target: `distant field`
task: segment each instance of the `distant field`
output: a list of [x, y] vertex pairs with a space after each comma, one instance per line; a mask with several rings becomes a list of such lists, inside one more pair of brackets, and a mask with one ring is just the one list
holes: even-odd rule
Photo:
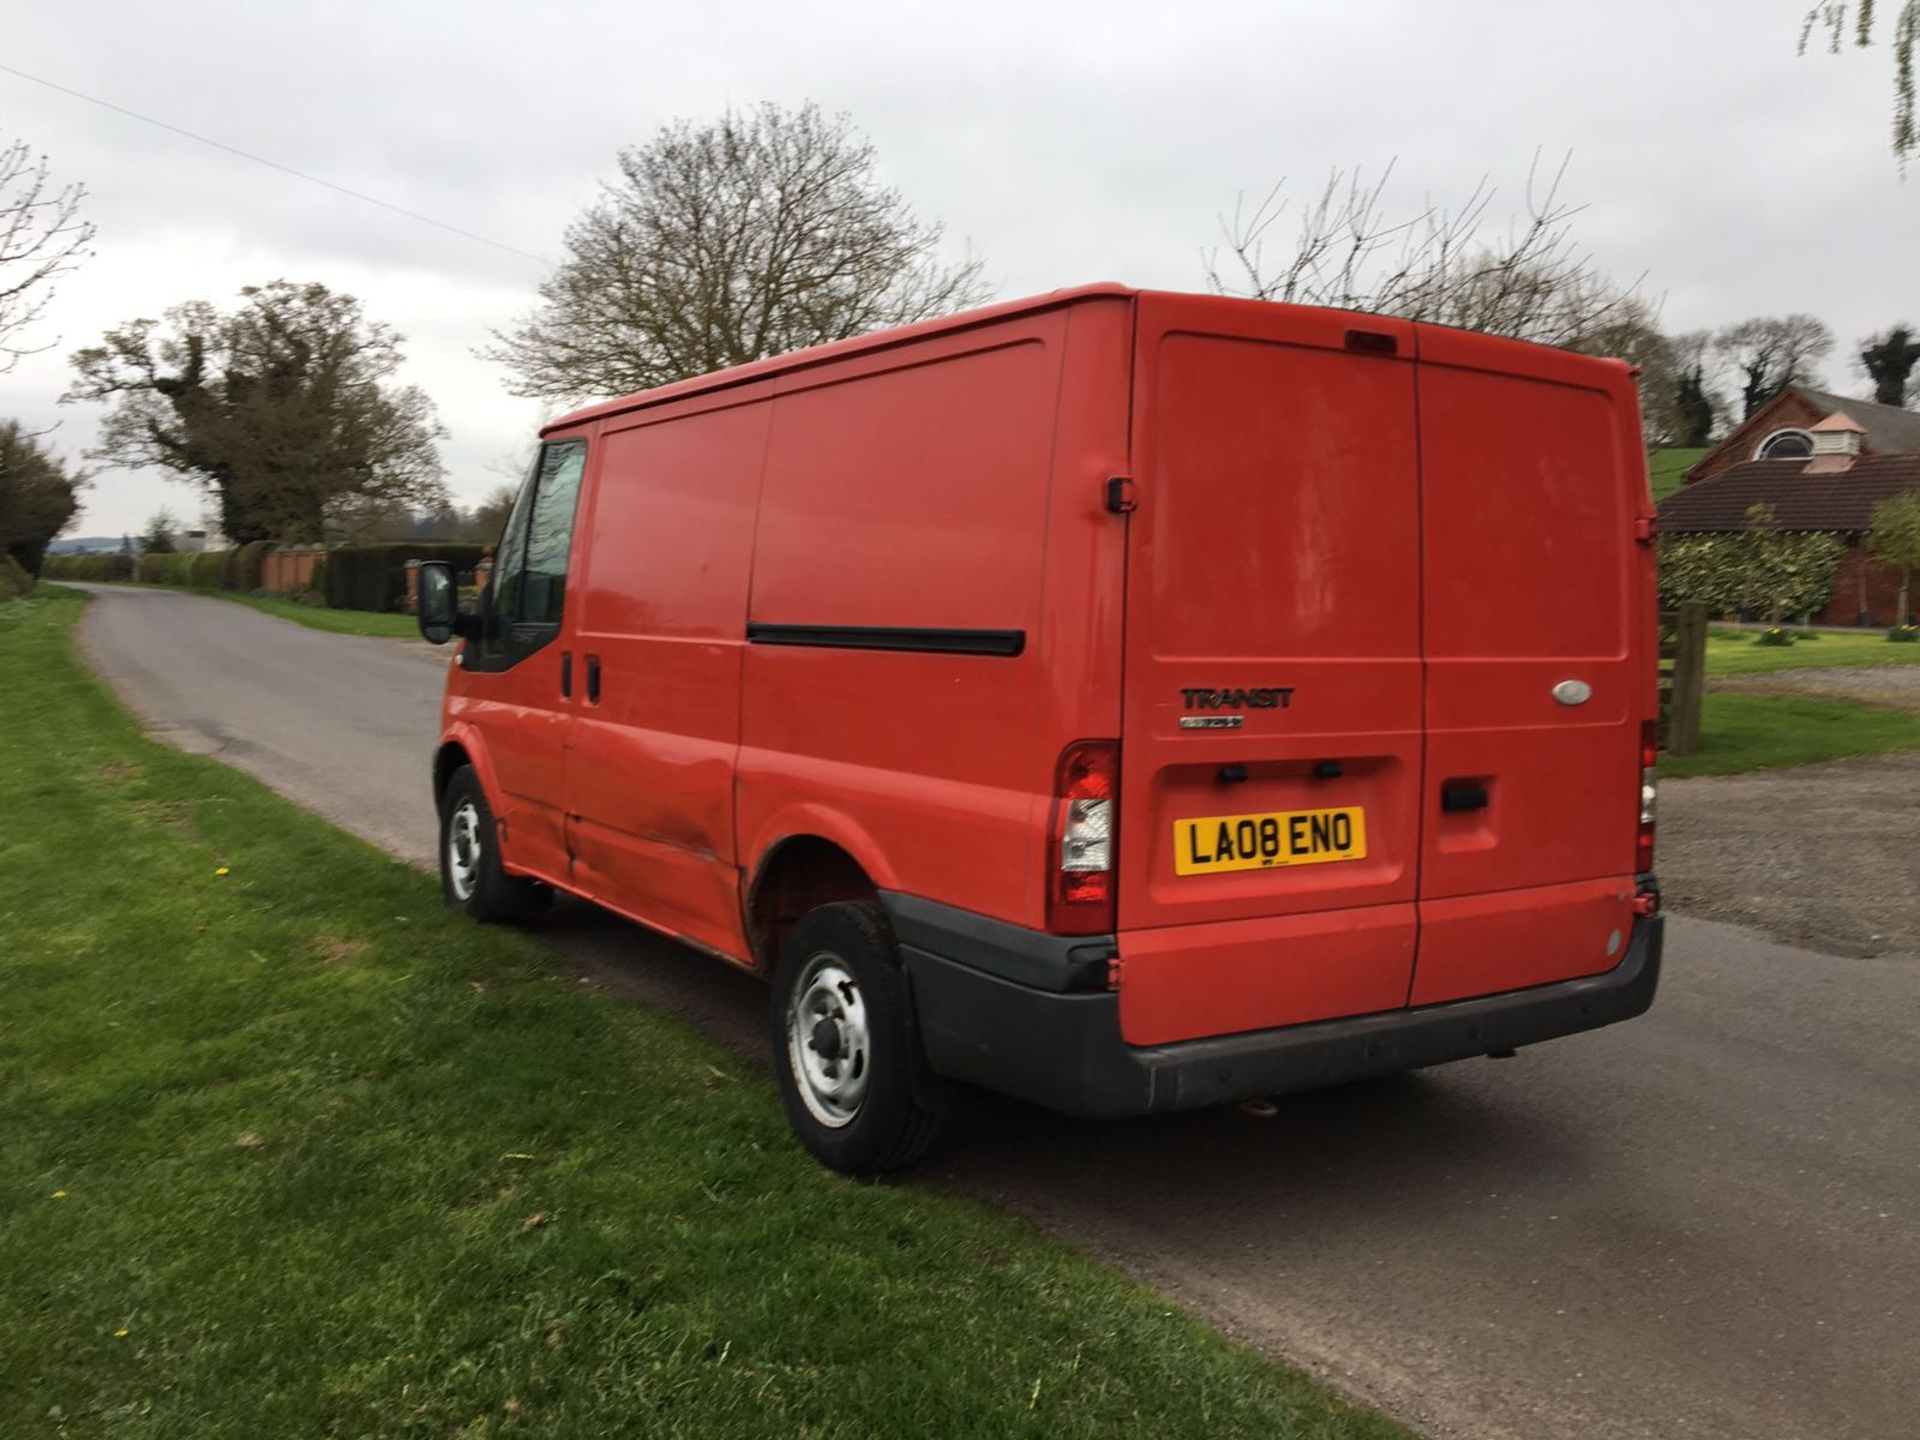
[[1682, 486], [1683, 473], [1707, 453], [1707, 447], [1670, 447], [1651, 450], [1648, 457], [1649, 475], [1653, 498], [1657, 502]]

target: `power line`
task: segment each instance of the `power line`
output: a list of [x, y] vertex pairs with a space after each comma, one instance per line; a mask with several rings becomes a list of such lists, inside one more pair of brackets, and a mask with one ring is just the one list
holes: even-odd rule
[[236, 147], [4, 64], [0, 64], [0, 70], [17, 77], [230, 154], [414, 220], [544, 265], [552, 264], [545, 257], [490, 238]]

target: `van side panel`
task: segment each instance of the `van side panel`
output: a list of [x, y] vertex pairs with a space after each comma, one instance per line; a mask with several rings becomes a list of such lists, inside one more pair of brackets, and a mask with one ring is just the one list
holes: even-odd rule
[[[583, 520], [590, 538], [578, 626], [572, 640], [576, 713], [567, 765], [569, 831], [575, 888], [603, 904], [737, 958], [745, 958], [732, 804], [733, 765], [739, 737], [740, 664], [755, 511], [772, 406], [765, 386], [753, 394], [702, 398], [606, 421], [591, 514]], [[588, 665], [598, 662], [599, 701], [585, 689]]]
[[[1418, 478], [1412, 326], [1376, 316], [1149, 294], [1140, 298], [1135, 413], [1139, 506], [1130, 521], [1120, 860], [1121, 1027], [1129, 1044], [1146, 1045], [1404, 1006], [1414, 960], [1422, 761]], [[1293, 812], [1358, 809], [1366, 834], [1363, 859], [1181, 873], [1179, 821]], [[1347, 347], [1355, 328], [1380, 338], [1365, 352]], [[1267, 704], [1230, 698], [1260, 690]]]
[[[1633, 529], [1646, 489], [1635, 395], [1626, 367], [1469, 333], [1420, 327], [1419, 379], [1424, 527], [1423, 563], [1428, 733], [1421, 955], [1410, 1001], [1417, 1005], [1596, 973], [1618, 964], [1621, 936], [1630, 930], [1641, 723], [1650, 716], [1647, 569]], [[1484, 797], [1484, 805], [1448, 809], [1445, 791], [1464, 784]], [[1464, 902], [1496, 892], [1507, 896], [1494, 905]]]
[[882, 882], [926, 898], [1028, 924], [1037, 916], [1036, 811], [1058, 747], [1041, 726], [1048, 658], [1038, 652], [1051, 463], [1066, 314], [1055, 310], [783, 377], [773, 411], [748, 610], [737, 812], [747, 868], [786, 835], [820, 830], [819, 815], [840, 813], [846, 833], [862, 835], [891, 872]]

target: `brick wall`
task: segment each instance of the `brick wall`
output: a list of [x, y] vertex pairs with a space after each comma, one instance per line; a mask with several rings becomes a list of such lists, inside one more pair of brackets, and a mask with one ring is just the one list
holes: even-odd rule
[[263, 556], [261, 585], [263, 589], [279, 592], [289, 592], [310, 587], [315, 564], [327, 553], [322, 546], [278, 548], [270, 550]]
[[[1861, 609], [1868, 610], [1876, 627], [1896, 624], [1899, 583], [1899, 569], [1873, 561], [1863, 548], [1855, 547], [1846, 552], [1838, 571], [1828, 606], [1815, 617], [1815, 624], [1848, 626], [1855, 624]], [[1911, 593], [1908, 604], [1920, 603]]]

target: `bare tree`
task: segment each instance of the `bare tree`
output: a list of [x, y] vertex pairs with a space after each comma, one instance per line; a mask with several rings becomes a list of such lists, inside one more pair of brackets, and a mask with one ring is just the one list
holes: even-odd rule
[[158, 466], [198, 481], [218, 503], [220, 527], [232, 542], [319, 540], [330, 530], [354, 533], [381, 523], [398, 508], [444, 505], [447, 495], [434, 441], [441, 433], [430, 399], [418, 388], [389, 383], [402, 361], [399, 334], [365, 316], [358, 299], [318, 284], [275, 283], [242, 289], [243, 304], [226, 313], [203, 301], [169, 310], [164, 324], [141, 318], [108, 333], [102, 343], [72, 356], [79, 377], [65, 399], [109, 401], [97, 456], [130, 466]]
[[1744, 417], [1749, 417], [1781, 390], [1790, 385], [1809, 383], [1817, 379], [1817, 362], [1831, 352], [1835, 343], [1831, 330], [1816, 317], [1800, 312], [1776, 317], [1755, 317], [1718, 330], [1713, 339], [1713, 352], [1734, 370], [1740, 385]]
[[[1891, 44], [1894, 66], [1894, 105], [1892, 121], [1892, 151], [1902, 167], [1920, 146], [1920, 120], [1916, 114], [1916, 48], [1920, 46], [1920, 0], [1903, 0], [1896, 10], [1891, 29]], [[1828, 53], [1839, 54], [1849, 38], [1858, 49], [1872, 46], [1877, 19], [1875, 0], [1823, 0], [1808, 11], [1802, 19], [1798, 50], [1804, 54], [1816, 29], [1826, 31]]]
[[1651, 313], [1631, 286], [1622, 287], [1601, 276], [1572, 238], [1572, 222], [1582, 209], [1559, 198], [1569, 159], [1543, 179], [1537, 154], [1526, 179], [1526, 216], [1504, 236], [1489, 236], [1488, 212], [1498, 192], [1483, 178], [1460, 208], [1448, 211], [1430, 203], [1406, 218], [1393, 218], [1385, 203], [1393, 165], [1370, 183], [1359, 170], [1334, 170], [1315, 200], [1300, 212], [1297, 236], [1275, 258], [1268, 255], [1268, 241], [1289, 207], [1283, 178], [1249, 211], [1241, 197], [1231, 217], [1220, 217], [1228, 258], [1215, 249], [1204, 256], [1208, 279], [1216, 292], [1360, 310], [1449, 324], [1556, 345], [1584, 348], [1590, 336], [1625, 321], [1646, 322]]
[[660, 130], [648, 145], [619, 152], [620, 178], [566, 230], [568, 257], [540, 288], [541, 307], [481, 353], [513, 371], [515, 394], [565, 399], [619, 394], [800, 348], [949, 312], [985, 298], [980, 261], [947, 264], [938, 257], [942, 227], [916, 219], [899, 192], [880, 183], [873, 149], [844, 116], [827, 117], [812, 103], [792, 112], [769, 103], [701, 126], [682, 120]]
[[57, 337], [35, 347], [25, 344], [25, 333], [40, 319], [54, 295], [54, 281], [87, 258], [96, 228], [78, 214], [86, 191], [78, 184], [54, 188], [45, 157], [34, 155], [22, 140], [0, 147], [0, 374], [10, 370], [20, 357], [56, 345]]

